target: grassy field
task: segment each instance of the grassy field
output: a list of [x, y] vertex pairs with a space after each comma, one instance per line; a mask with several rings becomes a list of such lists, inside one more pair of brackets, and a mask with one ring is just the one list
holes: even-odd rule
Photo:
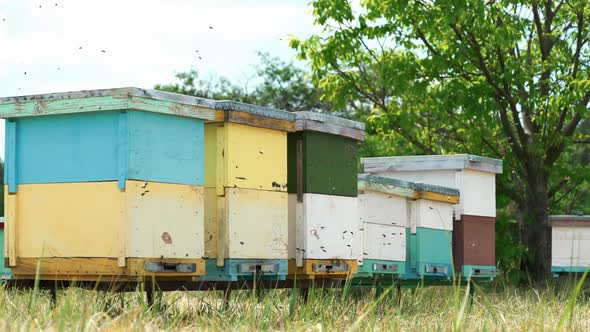
[[252, 291], [233, 292], [230, 305], [225, 308], [222, 292], [168, 292], [150, 308], [146, 305], [145, 294], [139, 291], [125, 294], [76, 289], [58, 291], [56, 305], [52, 306], [49, 292], [45, 291], [0, 289], [0, 330], [82, 330], [86, 331], [113, 330], [256, 330], [338, 331], [353, 330], [448, 331], [470, 331], [474, 330], [495, 331], [517, 330], [538, 331], [590, 331], [590, 297], [582, 290], [577, 292], [575, 283], [571, 282], [565, 285], [545, 285], [543, 289], [483, 288], [476, 287], [472, 302], [465, 287], [425, 287], [403, 290], [400, 305], [396, 304], [395, 290], [388, 290], [376, 298], [374, 290], [362, 289], [310, 290], [309, 300], [305, 305], [293, 290], [266, 290], [258, 299]]

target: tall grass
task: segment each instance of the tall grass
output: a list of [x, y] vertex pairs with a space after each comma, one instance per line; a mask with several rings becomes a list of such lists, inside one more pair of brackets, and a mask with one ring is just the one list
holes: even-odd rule
[[57, 292], [57, 302], [52, 306], [49, 290], [16, 290], [0, 287], [0, 330], [54, 330], [58, 331], [77, 330], [91, 331], [104, 330], [280, 330], [313, 331], [337, 330], [462, 331], [484, 330], [489, 331], [523, 330], [532, 331], [590, 331], [590, 301], [582, 283], [573, 282], [559, 285], [548, 285], [542, 289], [529, 289], [507, 288], [499, 290], [475, 286], [473, 302], [466, 286], [428, 287], [402, 290], [401, 303], [397, 304], [396, 289], [387, 289], [376, 297], [373, 289], [310, 289], [308, 301], [305, 305], [294, 290], [266, 290], [260, 293], [261, 299], [253, 291], [233, 291], [230, 306], [225, 306], [222, 292], [165, 292], [151, 307], [147, 305], [144, 292], [114, 293], [72, 288]]

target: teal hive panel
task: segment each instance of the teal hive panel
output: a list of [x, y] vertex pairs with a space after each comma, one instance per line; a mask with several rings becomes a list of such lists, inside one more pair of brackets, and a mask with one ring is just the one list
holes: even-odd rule
[[0, 280], [5, 279], [10, 279], [11, 277], [11, 272], [10, 268], [5, 267], [4, 264], [4, 244], [5, 246], [4, 237], [4, 218], [0, 218], [0, 252], [2, 256], [1, 258], [2, 258], [0, 266]]
[[203, 185], [203, 171], [204, 123], [199, 119], [156, 113], [136, 111], [109, 111], [19, 118], [7, 120], [6, 133], [6, 161], [5, 176], [11, 193], [16, 192], [18, 184], [106, 181], [118, 180], [122, 189], [127, 179], [198, 185]]
[[224, 262], [224, 266], [220, 267], [216, 265], [216, 259], [206, 259], [206, 275], [197, 277], [199, 281], [226, 281], [249, 280], [255, 280], [255, 273], [250, 270], [244, 271], [244, 265], [255, 268], [257, 265], [266, 269], [266, 271], [258, 272], [258, 277], [261, 280], [285, 280], [288, 272], [288, 260], [274, 259], [276, 260], [266, 259], [261, 260], [251, 259], [226, 259]]
[[400, 277], [403, 279], [419, 279], [424, 277], [445, 278], [449, 278], [453, 276], [452, 265], [452, 232], [450, 231], [416, 227], [416, 234], [411, 234], [407, 228], [406, 239], [409, 244], [406, 248], [406, 272]]

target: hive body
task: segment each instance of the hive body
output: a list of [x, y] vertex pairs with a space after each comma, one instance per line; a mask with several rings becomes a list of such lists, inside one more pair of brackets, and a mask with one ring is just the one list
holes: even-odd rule
[[582, 273], [588, 270], [590, 266], [590, 216], [549, 216], [552, 229], [552, 249], [551, 268], [553, 273], [557, 275], [572, 273]]
[[495, 261], [495, 174], [502, 173], [502, 161], [494, 159], [469, 155], [450, 155], [448, 156], [421, 156], [399, 157], [367, 158], [362, 159], [363, 170], [369, 173], [421, 183], [426, 183], [459, 189], [461, 200], [454, 208], [453, 235], [453, 256], [455, 269], [465, 277], [477, 277], [490, 278], [496, 274]]
[[102, 279], [133, 280], [144, 276], [181, 280], [187, 280], [204, 273], [204, 196], [203, 179], [204, 120], [215, 118], [215, 109], [199, 106], [203, 101], [173, 94], [126, 88], [0, 99], [0, 116], [7, 118], [6, 137], [7, 146], [5, 176], [6, 180], [6, 254], [16, 278], [34, 278], [37, 265], [41, 260], [41, 277], [45, 279], [86, 280]]
[[363, 232], [358, 213], [357, 190], [358, 158], [358, 141], [364, 139], [364, 125], [356, 122], [326, 115], [308, 112], [297, 112], [296, 132], [288, 134], [288, 181], [289, 203], [289, 256], [290, 262], [289, 273], [293, 278], [340, 277], [351, 276], [357, 272], [357, 267], [362, 260], [362, 250]]
[[[272, 110], [267, 112], [256, 121], [234, 122], [231, 114], [238, 112], [233, 109], [227, 109], [224, 117], [225, 121], [206, 123], [205, 128], [205, 198], [206, 240], [205, 244], [208, 272], [201, 280], [237, 280], [241, 278], [255, 278], [284, 279], [287, 271], [288, 212], [287, 177], [287, 131], [294, 126], [294, 114]], [[240, 119], [250, 119], [247, 114]]]

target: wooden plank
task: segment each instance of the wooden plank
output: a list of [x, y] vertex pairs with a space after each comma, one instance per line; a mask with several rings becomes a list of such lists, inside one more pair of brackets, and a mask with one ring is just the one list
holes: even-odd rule
[[453, 231], [453, 208], [452, 204], [436, 201], [434, 201], [419, 199], [411, 202], [411, 214], [412, 228], [417, 227], [435, 229], [449, 231]]
[[77, 276], [85, 275], [90, 276], [113, 276], [126, 274], [126, 269], [118, 266], [117, 258], [95, 258], [74, 257], [68, 258], [54, 257], [38, 258], [20, 258], [18, 266], [12, 268], [13, 274], [17, 277], [21, 275], [35, 275], [38, 264], [41, 263], [41, 274], [46, 275]]
[[315, 121], [305, 120], [297, 120], [296, 127], [296, 131], [313, 131], [320, 132], [353, 139], [360, 141], [365, 141], [365, 131], [363, 130], [356, 129], [327, 123], [323, 123]]
[[0, 117], [4, 118], [47, 115], [79, 113], [120, 110], [135, 110], [189, 117], [207, 120], [212, 120], [216, 119], [217, 102], [210, 100], [161, 91], [133, 88], [122, 88], [118, 89], [109, 89], [48, 94], [29, 96], [10, 97], [0, 99]]
[[45, 257], [92, 257], [115, 258], [119, 257], [120, 243], [120, 214], [124, 207], [116, 181], [105, 182], [68, 183], [62, 184], [28, 184], [19, 186], [18, 201], [18, 220], [16, 227], [17, 236], [18, 256], [22, 258]]
[[365, 125], [363, 122], [359, 122], [348, 119], [343, 118], [336, 116], [323, 113], [307, 111], [299, 111], [295, 112], [297, 121], [298, 124], [303, 120], [316, 122], [322, 124], [330, 124], [339, 126], [347, 128], [355, 129], [363, 131], [365, 130]]
[[207, 188], [215, 188], [217, 183], [217, 169], [218, 165], [217, 146], [218, 142], [217, 137], [217, 132], [218, 128], [223, 127], [223, 124], [215, 123], [206, 123], [204, 131], [205, 135], [204, 146], [204, 186]]
[[228, 122], [269, 129], [286, 132], [295, 132], [295, 121], [292, 121], [268, 117], [254, 114], [246, 112], [232, 111], [226, 111], [225, 117], [225, 121]]
[[225, 152], [224, 169], [225, 175], [223, 183], [223, 187], [240, 188], [287, 192], [287, 134], [284, 132], [232, 123], [228, 123], [224, 127], [226, 136], [224, 138]]
[[217, 240], [217, 254], [216, 265], [220, 267], [224, 266], [224, 262], [227, 257], [228, 259], [228, 248], [227, 250], [229, 239], [229, 212], [227, 204], [227, 198], [224, 196], [217, 196], [217, 225], [218, 229]]
[[227, 176], [227, 166], [226, 164], [229, 157], [228, 145], [228, 141], [226, 135], [227, 129], [224, 127], [218, 127], [216, 130], [216, 170], [215, 174], [216, 184], [216, 189], [217, 195], [221, 196], [225, 195], [225, 184]]
[[374, 173], [400, 171], [422, 171], [435, 170], [454, 169], [458, 170], [465, 169], [471, 169], [485, 172], [498, 173], [502, 173], [502, 160], [479, 156], [463, 154], [455, 155], [432, 155], [410, 156], [361, 158], [361, 163], [363, 167], [363, 171], [369, 173]]
[[[300, 133], [289, 134], [289, 150], [296, 152], [299, 135], [303, 141], [303, 192], [330, 195], [348, 196], [353, 197], [357, 196], [358, 152], [358, 141], [349, 138], [323, 133], [307, 131]], [[291, 153], [289, 169], [291, 173], [296, 170], [297, 159], [292, 156], [297, 153]], [[290, 181], [288, 190], [292, 193], [297, 193], [297, 182]], [[294, 180], [296, 176], [291, 175], [290, 179]]]
[[17, 183], [29, 184], [46, 183], [105, 181], [119, 180], [119, 188], [123, 188], [125, 179], [136, 179], [174, 183], [203, 185], [203, 121], [145, 112], [130, 111], [125, 113], [115, 112], [100, 112], [92, 114], [73, 114], [67, 115], [23, 118], [16, 120], [18, 125], [16, 154], [19, 158], [17, 168]]
[[[118, 267], [125, 267], [127, 262], [126, 260], [129, 247], [129, 239], [130, 227], [127, 194], [126, 190], [120, 190], [118, 194], [118, 200], [120, 201], [118, 214], [119, 216], [119, 225], [118, 229], [119, 233], [118, 236], [119, 240], [118, 261]], [[125, 187], [128, 185], [126, 180]]]
[[586, 267], [590, 266], [590, 227], [552, 227], [552, 261], [551, 265], [555, 267]]
[[5, 147], [6, 145], [6, 152], [5, 174], [6, 182], [8, 185], [8, 193], [17, 193], [17, 180], [16, 176], [17, 170], [17, 146], [16, 148], [17, 140], [17, 122], [10, 120], [5, 122], [6, 138]]
[[304, 156], [303, 151], [303, 141], [300, 139], [298, 139], [296, 144], [297, 150], [296, 152], [297, 156], [297, 170], [296, 168], [297, 174], [297, 201], [302, 202], [303, 200], [303, 188], [304, 184], [303, 171], [303, 160]]
[[201, 259], [204, 255], [204, 194], [203, 187], [199, 186], [140, 181], [128, 181], [126, 193], [126, 209], [128, 217], [128, 230], [127, 257], [148, 258], [155, 257], [175, 259]]
[[226, 258], [263, 259], [287, 259], [288, 255], [288, 198], [287, 193], [237, 188], [226, 188], [225, 205], [226, 213], [220, 223], [226, 230], [227, 237], [224, 238], [224, 249], [226, 253]]
[[364, 223], [363, 226], [364, 230], [363, 253], [363, 259], [389, 260], [396, 261], [406, 261], [406, 237], [405, 226], [397, 226], [368, 223]]
[[218, 236], [218, 226], [217, 205], [218, 197], [216, 193], [216, 188], [204, 188], [204, 207], [205, 229], [204, 246], [205, 252], [204, 254], [205, 258], [217, 258]]
[[369, 191], [359, 193], [358, 199], [359, 209], [359, 217], [361, 222], [393, 226], [398, 226], [405, 227], [409, 226], [409, 216], [407, 212], [408, 208], [408, 198], [384, 193]]
[[456, 204], [460, 202], [460, 200], [459, 196], [451, 196], [449, 195], [426, 191], [418, 191], [418, 198], [424, 199], [432, 201], [436, 201], [454, 204]]
[[305, 224], [300, 228], [305, 229], [303, 241], [304, 258], [309, 259], [351, 259], [355, 260], [362, 259], [362, 224], [359, 218], [357, 197], [336, 196], [315, 194], [304, 194], [301, 223]]
[[19, 224], [17, 217], [19, 217], [17, 209], [18, 208], [18, 204], [17, 200], [18, 198], [17, 194], [9, 194], [9, 190], [7, 185], [4, 186], [5, 208], [5, 220], [6, 242], [7, 250], [4, 251], [8, 253], [5, 257], [9, 258], [9, 264], [11, 267], [17, 265], [19, 261], [18, 256], [19, 253], [18, 248], [17, 228]]

